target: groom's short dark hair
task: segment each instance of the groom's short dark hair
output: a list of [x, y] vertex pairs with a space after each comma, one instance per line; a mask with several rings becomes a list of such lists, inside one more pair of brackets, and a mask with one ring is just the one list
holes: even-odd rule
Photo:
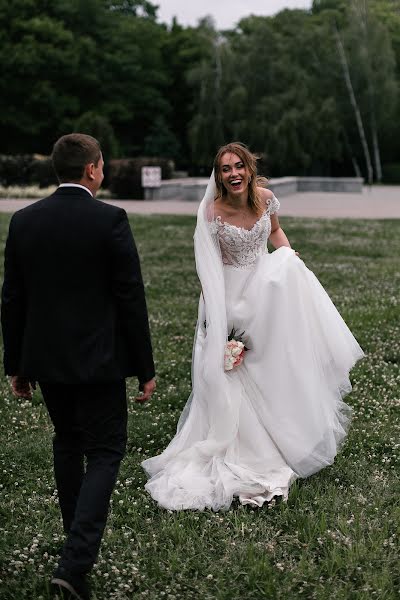
[[55, 172], [60, 182], [78, 181], [82, 178], [86, 164], [93, 163], [96, 167], [101, 157], [101, 150], [100, 143], [93, 137], [89, 135], [78, 133], [72, 133], [61, 137], [54, 145], [52, 155], [52, 161]]

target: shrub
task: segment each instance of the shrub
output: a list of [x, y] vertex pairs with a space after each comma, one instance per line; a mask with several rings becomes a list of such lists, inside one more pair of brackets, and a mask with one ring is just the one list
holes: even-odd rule
[[19, 185], [26, 185], [30, 183], [30, 169], [33, 159], [32, 155], [17, 155], [13, 156], [5, 155], [0, 155], [0, 184], [4, 186]]
[[30, 182], [33, 184], [38, 184], [40, 188], [43, 188], [58, 184], [57, 178], [53, 168], [51, 157], [39, 155], [34, 155], [30, 167]]
[[[143, 189], [141, 185], [141, 170], [143, 166], [160, 166], [162, 171], [162, 179], [171, 179], [174, 169], [173, 161], [163, 158], [155, 158], [137, 157], [139, 158], [117, 159], [105, 162], [105, 177], [102, 188], [109, 188], [114, 196], [125, 199], [143, 199]], [[52, 166], [51, 158], [39, 155], [18, 155], [14, 156], [0, 155], [0, 185], [5, 187], [16, 186], [38, 185], [42, 187], [57, 185], [57, 179]]]
[[13, 156], [5, 155], [0, 155], [0, 184], [6, 187], [13, 186], [27, 186], [35, 183], [41, 187], [46, 187], [57, 184], [57, 179], [54, 172], [50, 157], [39, 155], [17, 155]]
[[113, 128], [107, 118], [93, 111], [88, 111], [80, 116], [75, 122], [74, 126], [76, 131], [93, 136], [100, 142], [103, 156], [106, 161], [113, 157], [118, 156], [119, 148], [118, 142], [115, 136]]
[[144, 152], [146, 156], [152, 156], [156, 157], [161, 156], [169, 156], [175, 159], [178, 158], [181, 152], [181, 146], [175, 134], [169, 127], [167, 122], [163, 116], [156, 117], [151, 126], [148, 134], [144, 140]]
[[135, 158], [130, 158], [113, 160], [109, 161], [107, 178], [109, 187], [114, 196], [123, 199], [143, 199], [144, 196], [141, 184], [141, 169], [145, 166], [160, 166], [162, 171], [162, 179], [170, 179], [174, 170], [174, 165], [173, 161], [163, 158], [154, 158], [139, 157]]
[[383, 165], [382, 169], [383, 175], [383, 183], [387, 183], [400, 184], [400, 163], [392, 163]]
[[57, 187], [53, 185], [45, 188], [40, 188], [36, 185], [28, 186], [10, 186], [4, 187], [0, 185], [0, 198], [9, 199], [40, 199], [51, 195]]

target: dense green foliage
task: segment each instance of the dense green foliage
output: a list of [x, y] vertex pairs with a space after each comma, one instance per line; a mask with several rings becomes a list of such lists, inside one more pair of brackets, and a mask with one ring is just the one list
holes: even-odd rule
[[264, 156], [267, 174], [274, 176], [296, 174], [357, 175], [381, 181], [382, 164], [397, 163], [400, 149], [400, 121], [397, 117], [400, 74], [400, 9], [398, 0], [314, 0], [312, 11], [285, 10], [272, 17], [249, 17], [241, 20], [232, 31], [217, 32], [211, 18], [205, 18], [195, 27], [183, 27], [176, 21], [169, 27], [157, 21], [157, 3], [139, 0], [0, 0], [0, 63], [3, 71], [0, 80], [0, 154], [50, 153], [55, 137], [79, 129], [100, 137], [107, 157], [161, 156], [175, 160], [177, 167], [197, 172], [208, 169], [216, 149], [223, 142], [239, 139]]
[[[149, 405], [129, 404], [129, 445], [112, 502], [112, 508], [93, 581], [97, 600], [245, 600], [293, 600], [302, 598], [321, 600], [394, 600], [398, 598], [399, 568], [398, 558], [399, 494], [399, 422], [398, 418], [400, 333], [399, 326], [399, 222], [281, 219], [286, 232], [304, 259], [320, 279], [367, 354], [352, 372], [353, 392], [347, 400], [355, 412], [349, 438], [334, 465], [293, 486], [287, 503], [272, 504], [259, 510], [234, 505], [227, 513], [189, 512], [172, 513], [159, 509], [144, 490], [145, 477], [139, 461], [162, 451], [174, 433], [178, 418], [190, 391], [191, 352], [199, 291], [192, 248], [195, 219], [191, 217], [156, 216], [131, 218], [140, 253], [149, 307], [159, 386]], [[51, 462], [51, 428], [38, 392], [31, 403], [12, 399], [6, 379], [0, 379], [0, 595], [3, 600], [50, 600], [47, 585], [63, 538]], [[0, 214], [0, 237], [4, 245], [9, 217]], [[133, 380], [128, 386], [131, 398], [136, 390]]]

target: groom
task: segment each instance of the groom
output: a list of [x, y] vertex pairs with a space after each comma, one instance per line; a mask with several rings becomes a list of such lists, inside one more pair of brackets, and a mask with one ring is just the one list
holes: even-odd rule
[[11, 219], [5, 253], [5, 269], [2, 296], [1, 320], [3, 332], [5, 373], [10, 376], [14, 394], [21, 397], [31, 397], [30, 382], [38, 382], [55, 431], [53, 444], [55, 476], [66, 539], [52, 582], [53, 588], [65, 598], [88, 599], [90, 595], [86, 576], [95, 562], [106, 522], [110, 498], [125, 450], [127, 434], [127, 407], [125, 377], [137, 375], [142, 393], [136, 400], [142, 402], [150, 398], [155, 388], [154, 369], [145, 297], [138, 255], [125, 211], [94, 199], [103, 179], [103, 160], [99, 142], [90, 136], [74, 133], [61, 137], [54, 146], [52, 160], [60, 185], [53, 195], [15, 213]]

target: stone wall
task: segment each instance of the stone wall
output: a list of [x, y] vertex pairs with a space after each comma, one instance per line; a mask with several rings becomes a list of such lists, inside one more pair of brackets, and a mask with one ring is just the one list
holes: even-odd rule
[[[338, 178], [316, 177], [284, 177], [269, 180], [267, 187], [273, 191], [278, 196], [282, 197], [300, 192], [331, 192], [362, 193], [363, 178]], [[163, 180], [160, 188], [155, 188], [145, 189], [145, 199], [154, 200], [176, 200], [200, 202], [204, 195], [209, 179], [207, 178], [177, 178], [179, 179]]]

